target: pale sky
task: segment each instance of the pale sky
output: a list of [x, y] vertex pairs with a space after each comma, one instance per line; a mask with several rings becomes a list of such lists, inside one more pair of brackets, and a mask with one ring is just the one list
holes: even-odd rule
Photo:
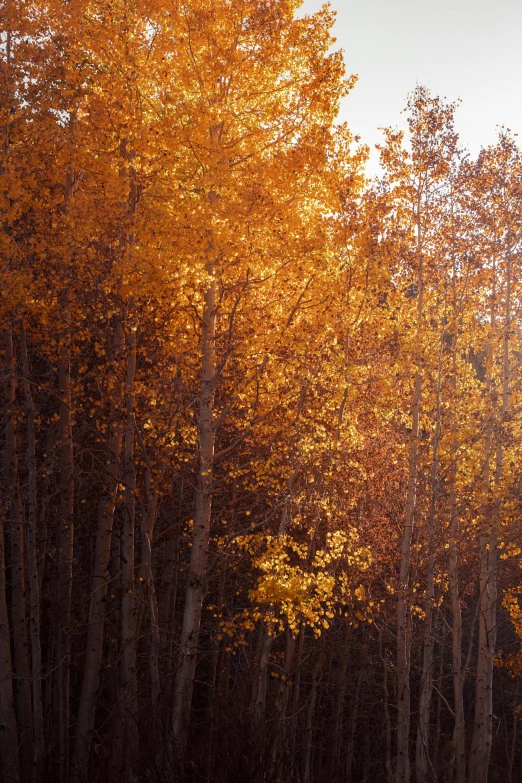
[[[382, 139], [378, 126], [405, 126], [400, 114], [405, 105], [407, 93], [418, 83], [428, 86], [433, 92], [452, 101], [461, 98], [462, 102], [456, 114], [456, 128], [464, 145], [475, 155], [480, 147], [496, 141], [496, 125], [504, 125], [522, 137], [522, 0], [369, 0], [331, 0], [331, 6], [338, 12], [334, 31], [336, 46], [344, 49], [347, 72], [359, 74], [359, 82], [342, 104], [340, 119], [347, 121], [352, 131], [371, 147]], [[322, 5], [321, 0], [305, 0], [299, 14], [314, 11]], [[369, 170], [375, 171], [375, 159]]]

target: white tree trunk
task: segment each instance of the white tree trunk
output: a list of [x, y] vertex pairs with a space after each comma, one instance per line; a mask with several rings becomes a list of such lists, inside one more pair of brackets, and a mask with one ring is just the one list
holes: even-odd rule
[[202, 358], [199, 403], [199, 463], [191, 553], [186, 593], [181, 637], [179, 666], [175, 681], [174, 696], [173, 734], [177, 754], [182, 758], [185, 751], [192, 699], [201, 615], [207, 565], [212, 499], [213, 465], [215, 434], [213, 423], [214, 399], [214, 379], [216, 371], [215, 342], [216, 302], [216, 282], [213, 276], [213, 264], [209, 263], [206, 270], [212, 280], [205, 293], [202, 326], [201, 349]]
[[7, 492], [3, 498], [0, 510], [0, 670], [3, 674], [0, 678], [0, 719], [2, 727], [0, 734], [0, 755], [3, 773], [8, 783], [17, 783], [20, 779], [20, 768], [18, 750], [17, 726], [13, 700], [13, 672], [11, 650], [11, 637], [8, 613], [5, 578], [6, 568], [4, 538], [4, 519], [9, 519], [11, 505], [15, 488], [10, 485], [12, 470], [10, 466], [12, 459], [11, 451], [13, 447], [11, 429], [8, 424], [12, 414], [11, 410], [14, 401], [15, 383], [11, 330], [6, 330], [4, 336], [6, 359], [4, 369], [4, 386], [6, 433], [4, 460], [4, 472]]
[[30, 371], [25, 328], [22, 321], [21, 328], [21, 342], [23, 373], [24, 378], [23, 383], [26, 406], [27, 448], [27, 464], [28, 474], [26, 494], [27, 498], [27, 530], [26, 537], [28, 581], [29, 585], [29, 625], [31, 648], [31, 671], [34, 743], [32, 779], [38, 781], [41, 771], [41, 762], [44, 749], [44, 735], [42, 689], [41, 643], [40, 634], [40, 593], [37, 554], [37, 476], [35, 430], [35, 408], [29, 380]]
[[[88, 779], [88, 763], [95, 716], [103, 652], [105, 613], [105, 602], [109, 581], [108, 565], [110, 553], [120, 467], [122, 443], [122, 423], [118, 419], [117, 411], [113, 410], [111, 420], [116, 423], [108, 441], [108, 461], [99, 510], [89, 612], [89, 620], [86, 649], [86, 654], [72, 764], [71, 779], [72, 783], [85, 783]], [[124, 337], [121, 324], [117, 324], [114, 340], [115, 354], [117, 358], [124, 351]]]

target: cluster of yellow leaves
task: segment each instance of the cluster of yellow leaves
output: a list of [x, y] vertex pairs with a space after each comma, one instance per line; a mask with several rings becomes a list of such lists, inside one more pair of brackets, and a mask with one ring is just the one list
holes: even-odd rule
[[[259, 574], [256, 585], [248, 594], [252, 607], [249, 613], [251, 626], [260, 621], [269, 624], [273, 632], [287, 628], [296, 633], [302, 623], [313, 628], [316, 635], [320, 635], [322, 629], [327, 629], [336, 613], [345, 612], [355, 604], [363, 606], [366, 600], [365, 588], [357, 582], [357, 578], [371, 565], [371, 556], [367, 547], [358, 546], [358, 536], [355, 530], [339, 530], [326, 533], [324, 547], [313, 552], [310, 540], [301, 543], [289, 534], [271, 535], [256, 534], [242, 537], [237, 544], [251, 553], [253, 567]], [[358, 608], [358, 618], [363, 620], [363, 616]]]
[[[518, 638], [522, 643], [522, 611], [519, 601], [519, 593], [517, 589], [505, 590], [502, 604], [508, 613]], [[498, 667], [505, 668], [508, 672], [510, 676], [514, 678], [522, 675], [522, 650], [512, 653], [505, 657], [501, 651], [495, 656], [495, 663]]]

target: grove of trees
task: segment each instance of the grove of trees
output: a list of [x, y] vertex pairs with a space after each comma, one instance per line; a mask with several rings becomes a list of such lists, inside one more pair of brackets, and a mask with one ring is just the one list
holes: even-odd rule
[[456, 106], [418, 86], [407, 100], [408, 131], [384, 130], [379, 178], [365, 176], [368, 149], [336, 120], [340, 101], [355, 84], [332, 46], [330, 7], [299, 17], [297, 0], [0, 0], [0, 440], [0, 781], [7, 783], [515, 783], [522, 780], [522, 203], [522, 153], [509, 130], [473, 158], [461, 147], [453, 125]]

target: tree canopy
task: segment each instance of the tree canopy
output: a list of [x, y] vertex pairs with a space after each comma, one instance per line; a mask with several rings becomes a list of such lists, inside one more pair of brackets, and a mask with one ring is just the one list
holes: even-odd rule
[[522, 153], [508, 129], [474, 159], [462, 148], [454, 127], [456, 106], [419, 85], [407, 98], [408, 131], [383, 130], [380, 176], [365, 175], [368, 150], [337, 118], [340, 100], [356, 85], [333, 46], [331, 8], [298, 17], [299, 0], [5, 0], [0, 25], [0, 374], [2, 378], [0, 500], [0, 778], [15, 783], [159, 783], [163, 781], [299, 783], [393, 782], [516, 783], [520, 769], [522, 532], [520, 528], [522, 341]]

